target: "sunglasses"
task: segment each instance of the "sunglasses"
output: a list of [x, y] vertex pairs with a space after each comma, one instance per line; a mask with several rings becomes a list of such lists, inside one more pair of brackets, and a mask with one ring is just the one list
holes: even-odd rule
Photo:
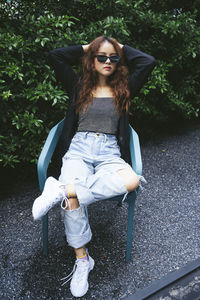
[[113, 63], [118, 63], [120, 60], [120, 56], [115, 55], [111, 56], [101, 55], [96, 55], [95, 57], [97, 58], [98, 62], [103, 63], [105, 63], [109, 57], [110, 62]]

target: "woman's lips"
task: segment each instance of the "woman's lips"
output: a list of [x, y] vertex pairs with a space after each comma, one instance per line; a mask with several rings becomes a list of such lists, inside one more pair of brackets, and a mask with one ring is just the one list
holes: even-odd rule
[[111, 67], [107, 67], [109, 66], [105, 67], [104, 68], [104, 69], [110, 71], [111, 69]]

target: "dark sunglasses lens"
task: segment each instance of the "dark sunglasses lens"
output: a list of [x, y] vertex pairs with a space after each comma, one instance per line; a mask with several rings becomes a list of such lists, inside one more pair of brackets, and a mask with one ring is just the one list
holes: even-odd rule
[[107, 60], [107, 56], [101, 55], [97, 55], [97, 60], [102, 63], [103, 63]]
[[110, 60], [112, 63], [116, 63], [120, 61], [120, 56], [112, 56], [111, 55]]

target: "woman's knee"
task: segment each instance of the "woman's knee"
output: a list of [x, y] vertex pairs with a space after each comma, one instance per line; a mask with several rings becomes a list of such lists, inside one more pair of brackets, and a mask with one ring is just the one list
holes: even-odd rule
[[121, 178], [125, 185], [128, 192], [130, 192], [134, 190], [138, 187], [139, 183], [139, 176], [131, 169], [125, 168], [127, 169], [122, 169], [117, 171], [117, 172]]

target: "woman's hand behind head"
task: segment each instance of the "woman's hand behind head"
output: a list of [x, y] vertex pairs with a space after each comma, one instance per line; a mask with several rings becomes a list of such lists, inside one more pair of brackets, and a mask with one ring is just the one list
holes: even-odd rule
[[88, 45], [82, 45], [83, 49], [85, 53], [87, 52], [90, 45], [91, 44], [86, 44]]

